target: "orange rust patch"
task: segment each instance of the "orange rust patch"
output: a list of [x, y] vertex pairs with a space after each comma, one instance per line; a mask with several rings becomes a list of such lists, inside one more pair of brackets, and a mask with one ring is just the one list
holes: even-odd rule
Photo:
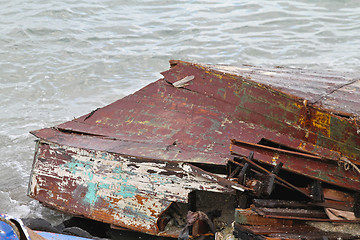
[[323, 113], [319, 111], [316, 111], [312, 121], [313, 126], [315, 127], [325, 135], [325, 136], [330, 137], [330, 123], [331, 119], [330, 114], [326, 113]]
[[145, 200], [148, 198], [139, 195], [136, 195], [135, 197], [137, 200], [139, 204], [143, 205], [143, 203], [144, 205], [143, 200]]
[[151, 213], [152, 213], [151, 215], [152, 217], [156, 217], [159, 215], [156, 214], [157, 212], [151, 208], [148, 208]]
[[120, 200], [121, 199], [109, 196], [108, 199], [109, 204], [115, 204], [119, 202]]

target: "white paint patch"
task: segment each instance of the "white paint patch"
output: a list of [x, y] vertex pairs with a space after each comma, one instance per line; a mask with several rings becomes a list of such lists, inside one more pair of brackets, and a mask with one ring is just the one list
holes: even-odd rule
[[189, 85], [189, 82], [195, 78], [193, 75], [189, 75], [191, 76], [187, 76], [183, 78], [182, 79], [177, 81], [173, 83], [173, 86], [177, 88], [183, 87]]
[[232, 121], [227, 118], [226, 118], [222, 121], [220, 126], [223, 127], [224, 127], [226, 123], [232, 124]]
[[[70, 211], [80, 214], [77, 205], [89, 206], [89, 217], [95, 212], [109, 212], [114, 220], [110, 223], [132, 229], [141, 228], [149, 231], [156, 231], [158, 218], [170, 205], [172, 201], [184, 203], [188, 202], [188, 194], [195, 190], [200, 190], [216, 192], [226, 192], [230, 190], [218, 184], [213, 176], [204, 174], [201, 176], [194, 174], [191, 166], [184, 163], [175, 163], [144, 161], [138, 162], [132, 157], [125, 157], [105, 152], [87, 150], [47, 143], [50, 147], [49, 151], [39, 146], [30, 185], [30, 195], [36, 196], [40, 190], [51, 191], [52, 196], [46, 202], [56, 207], [55, 199], [72, 203]], [[57, 189], [48, 189], [50, 183], [44, 182], [47, 177], [57, 184]], [[68, 195], [71, 190], [73, 199], [62, 199], [62, 195]], [[105, 217], [96, 215], [96, 220], [105, 221], [110, 217]], [[105, 206], [97, 204], [105, 201]], [[39, 158], [47, 160], [41, 162]]]

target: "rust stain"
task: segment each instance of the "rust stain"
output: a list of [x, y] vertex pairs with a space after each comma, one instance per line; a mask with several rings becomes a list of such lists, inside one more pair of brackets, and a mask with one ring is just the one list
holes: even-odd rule
[[[356, 191], [360, 191], [358, 174], [353, 171], [345, 171], [343, 158], [354, 168], [360, 164], [360, 141], [359, 118], [360, 90], [353, 76], [334, 73], [304, 72], [298, 69], [288, 69], [284, 68], [266, 69], [250, 66], [235, 67], [218, 65], [202, 65], [179, 61], [170, 61], [171, 68], [163, 73], [164, 78], [150, 84], [131, 95], [83, 116], [56, 126], [31, 132], [39, 139], [29, 186], [29, 196], [68, 213], [80, 215], [130, 229], [143, 231], [154, 235], [160, 234], [157, 224], [158, 219], [169, 207], [172, 202], [187, 203], [189, 192], [197, 190], [221, 193], [232, 193], [236, 191], [253, 191], [237, 183], [218, 176], [218, 172], [226, 173], [232, 151], [247, 157], [251, 151], [255, 152], [255, 160], [273, 166], [283, 162], [285, 171], [304, 174], [310, 178]], [[232, 138], [248, 143], [247, 147], [228, 147]], [[184, 79], [176, 87], [172, 84]], [[268, 146], [259, 143], [265, 139]]]
[[156, 215], [157, 212], [153, 209], [151, 208], [152, 207], [148, 208], [151, 213], [151, 216], [156, 217], [157, 217], [157, 213]]
[[313, 126], [319, 130], [320, 132], [324, 133], [325, 136], [330, 137], [330, 122], [331, 118], [329, 114], [316, 111], [315, 114], [314, 118], [313, 116], [312, 122]]
[[145, 203], [143, 201], [148, 198], [146, 198], [146, 197], [138, 195], [135, 196], [135, 197], [137, 200], [139, 204], [143, 205]]

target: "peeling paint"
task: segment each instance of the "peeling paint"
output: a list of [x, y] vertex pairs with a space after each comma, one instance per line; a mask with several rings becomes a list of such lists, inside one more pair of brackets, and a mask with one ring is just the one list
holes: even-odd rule
[[[230, 139], [242, 139], [254, 145], [265, 139], [333, 161], [330, 170], [338, 177], [343, 169], [335, 164], [343, 156], [353, 164], [360, 165], [360, 140], [357, 116], [359, 112], [359, 97], [350, 94], [345, 87], [359, 88], [350, 77], [326, 73], [324, 82], [321, 73], [304, 72], [294, 69], [265, 69], [249, 66], [241, 67], [193, 64], [179, 61], [171, 61], [171, 69], [162, 73], [164, 78], [152, 83], [135, 93], [96, 111], [92, 115], [88, 114], [57, 126], [32, 132], [41, 140], [37, 144], [29, 186], [29, 195], [39, 201], [65, 212], [83, 216], [127, 228], [159, 235], [157, 223], [159, 218], [172, 202], [187, 203], [189, 193], [196, 190], [221, 193], [233, 193], [235, 189], [245, 191], [243, 186], [196, 167], [195, 165], [226, 169], [231, 154], [229, 150]], [[313, 171], [317, 178], [324, 178], [330, 184], [336, 183], [332, 175], [306, 168], [304, 164], [296, 166], [286, 165], [290, 171]], [[272, 153], [262, 157], [272, 165], [291, 158], [280, 154]], [[352, 189], [357, 180], [350, 173], [344, 181], [345, 187]], [[180, 79], [188, 81], [190, 75], [196, 80], [177, 88], [172, 85]], [[304, 80], [310, 86], [323, 81], [325, 86], [315, 86], [311, 89], [306, 89], [301, 84]], [[250, 153], [244, 150], [245, 155]]]
[[96, 202], [98, 197], [97, 194], [97, 187], [95, 183], [89, 182], [87, 187], [88, 189], [88, 190], [85, 196], [84, 201], [85, 201], [91, 205], [95, 205]]
[[330, 119], [331, 119], [329, 114], [319, 112], [315, 112], [315, 116], [313, 117], [312, 124], [317, 128], [323, 132], [324, 132], [327, 137], [330, 137]]
[[[66, 204], [63, 210], [89, 217], [95, 212], [101, 211], [106, 212], [111, 211], [115, 221], [110, 223], [135, 229], [141, 226], [146, 228], [150, 232], [157, 228], [156, 225], [157, 219], [166, 208], [170, 205], [171, 201], [178, 201], [186, 203], [190, 192], [197, 189], [219, 192], [229, 192], [230, 190], [218, 184], [214, 177], [194, 174], [192, 167], [186, 164], [172, 164], [161, 162], [135, 162], [132, 157], [125, 157], [104, 152], [87, 150], [64, 146], [41, 142], [38, 155], [43, 155], [49, 160], [44, 163], [36, 158], [35, 165], [37, 170], [33, 172], [29, 196], [38, 196], [40, 192], [44, 191], [54, 183], [58, 189], [47, 196], [47, 204], [57, 206]], [[39, 181], [40, 178], [47, 176], [49, 172], [59, 177], [51, 181]], [[64, 156], [69, 155], [62, 160], [48, 154], [53, 151], [57, 152]], [[70, 192], [75, 192], [74, 196], [66, 198], [60, 197]], [[90, 205], [91, 211], [86, 210], [78, 207]], [[104, 201], [108, 203], [105, 207], [100, 204]], [[102, 221], [108, 221], [105, 217]]]

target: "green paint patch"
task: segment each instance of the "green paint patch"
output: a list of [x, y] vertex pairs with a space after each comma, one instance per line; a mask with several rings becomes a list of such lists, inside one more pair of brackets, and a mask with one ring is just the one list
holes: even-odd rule
[[218, 96], [219, 95], [224, 99], [226, 99], [226, 89], [224, 88], [219, 88], [217, 92]]
[[87, 193], [84, 198], [84, 201], [90, 204], [90, 205], [94, 205], [96, 202], [98, 197], [97, 194], [97, 187], [95, 183], [93, 183], [89, 182], [88, 185], [88, 189]]
[[[137, 174], [133, 174], [129, 172], [124, 172], [120, 166], [115, 167], [112, 171], [114, 173], [112, 177], [112, 179], [117, 180], [121, 180], [123, 182], [127, 182], [128, 180], [128, 176], [126, 175], [135, 175]], [[125, 174], [125, 178], [124, 176]]]
[[118, 166], [114, 168], [113, 171], [115, 173], [122, 173], [122, 168], [119, 166]]
[[143, 219], [148, 221], [152, 221], [157, 218], [155, 217], [153, 217], [147, 214], [143, 213], [140, 209], [136, 208], [132, 208], [127, 206], [125, 208], [124, 206], [124, 211], [123, 211], [126, 216], [130, 218], [138, 218]]
[[79, 163], [75, 162], [69, 162], [65, 164], [64, 167], [66, 167], [68, 171], [69, 171], [73, 174], [75, 174], [77, 172], [78, 168], [78, 166], [81, 167], [83, 166], [79, 166]]
[[89, 178], [90, 182], [92, 180], [94, 176], [92, 172], [88, 172], [87, 174]]
[[69, 171], [73, 174], [75, 174], [77, 172], [82, 172], [86, 170], [91, 171], [92, 168], [91, 163], [92, 162], [87, 163], [81, 162], [76, 159], [72, 158], [70, 162], [65, 163], [67, 164], [62, 165]]
[[119, 191], [115, 193], [115, 195], [120, 196], [122, 196], [124, 198], [130, 198], [135, 196], [137, 192], [137, 188], [136, 187], [132, 185], [122, 184]]
[[99, 183], [98, 186], [99, 189], [110, 189], [110, 184], [104, 183]]

